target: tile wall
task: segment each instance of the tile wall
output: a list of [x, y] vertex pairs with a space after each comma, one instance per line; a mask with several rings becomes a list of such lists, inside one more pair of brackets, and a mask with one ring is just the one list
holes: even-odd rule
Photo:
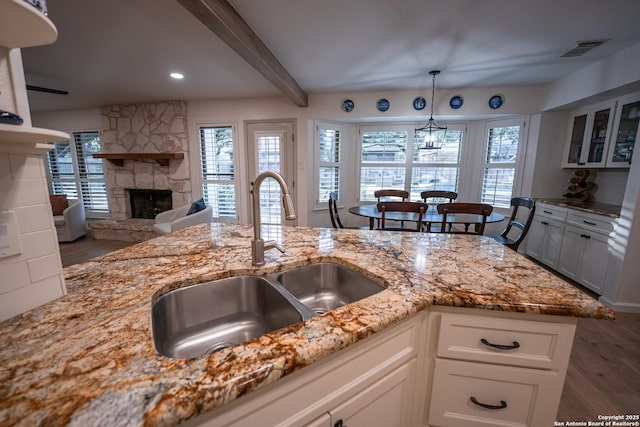
[[55, 228], [49, 202], [42, 154], [10, 154], [0, 153], [0, 212], [14, 211], [17, 219], [17, 229], [22, 253], [0, 258], [0, 321], [9, 318], [57, 298], [66, 294], [66, 290]]

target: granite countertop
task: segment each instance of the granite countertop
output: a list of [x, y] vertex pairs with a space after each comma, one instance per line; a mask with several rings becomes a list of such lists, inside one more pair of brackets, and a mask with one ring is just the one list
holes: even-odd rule
[[582, 202], [576, 202], [569, 199], [536, 199], [536, 202], [549, 204], [579, 210], [586, 212], [602, 215], [614, 218], [620, 217], [621, 207], [622, 206], [590, 201]]
[[[169, 426], [222, 405], [323, 358], [434, 304], [493, 310], [612, 319], [613, 313], [595, 300], [522, 256], [486, 237], [439, 234], [277, 227], [286, 252], [267, 251], [265, 267], [251, 267], [250, 243], [252, 227], [214, 224], [196, 226], [151, 240], [64, 269], [69, 295], [0, 323], [0, 425], [128, 425], [156, 425]], [[234, 275], [266, 273], [322, 261], [343, 264], [383, 282], [388, 288], [376, 295], [244, 343], [195, 359], [171, 359], [157, 354], [152, 341], [150, 314], [152, 300], [170, 289]]]

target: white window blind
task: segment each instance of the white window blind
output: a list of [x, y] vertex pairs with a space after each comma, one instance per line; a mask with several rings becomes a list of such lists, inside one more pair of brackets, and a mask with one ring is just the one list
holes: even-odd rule
[[92, 154], [101, 152], [100, 138], [99, 131], [91, 132], [72, 132], [72, 142], [58, 142], [54, 144], [55, 148], [47, 153], [47, 172], [52, 194], [66, 194], [69, 198], [82, 199], [88, 217], [102, 217], [108, 215], [109, 211], [102, 160], [93, 158]]
[[218, 218], [236, 219], [237, 215], [235, 182], [234, 161], [233, 129], [230, 125], [222, 127], [200, 127], [199, 131], [203, 196], [205, 202], [213, 207], [213, 217]]
[[509, 208], [515, 181], [518, 152], [521, 136], [522, 125], [511, 125], [509, 126], [488, 126], [483, 178], [481, 193], [481, 202], [490, 204], [496, 207], [500, 207]]
[[342, 126], [319, 123], [317, 127], [318, 160], [319, 158], [318, 171], [317, 204], [328, 202], [330, 193], [334, 191], [340, 193], [340, 171]]

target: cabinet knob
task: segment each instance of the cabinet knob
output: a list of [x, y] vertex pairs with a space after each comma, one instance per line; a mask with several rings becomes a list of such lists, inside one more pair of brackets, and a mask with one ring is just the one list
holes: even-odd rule
[[507, 403], [503, 400], [500, 401], [500, 405], [494, 405], [482, 403], [478, 401], [475, 397], [471, 396], [470, 398], [471, 402], [478, 406], [482, 407], [486, 409], [495, 410], [503, 409], [507, 407]]

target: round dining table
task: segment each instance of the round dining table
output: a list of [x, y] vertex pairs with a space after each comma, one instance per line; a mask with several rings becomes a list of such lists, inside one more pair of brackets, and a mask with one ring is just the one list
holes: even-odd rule
[[[382, 219], [382, 213], [377, 208], [377, 204], [368, 204], [355, 206], [348, 209], [349, 212], [355, 215], [369, 218], [369, 226], [373, 231], [375, 224], [375, 219]], [[464, 224], [466, 229], [472, 224], [482, 224], [482, 216], [473, 214], [447, 214], [447, 223]], [[412, 212], [386, 212], [385, 218], [388, 220], [401, 221], [410, 221], [417, 222], [420, 214]], [[442, 215], [437, 213], [435, 206], [429, 208], [422, 218], [422, 222], [436, 224], [442, 222]], [[486, 218], [486, 223], [493, 223], [503, 221], [506, 217], [502, 214], [497, 212], [493, 212]]]

